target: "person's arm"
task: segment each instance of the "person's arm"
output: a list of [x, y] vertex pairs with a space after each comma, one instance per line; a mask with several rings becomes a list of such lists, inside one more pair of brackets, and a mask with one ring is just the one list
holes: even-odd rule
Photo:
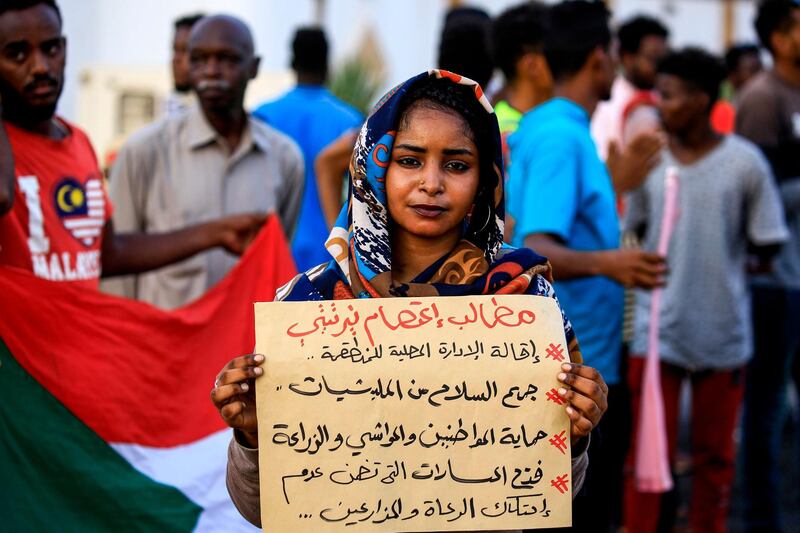
[[328, 227], [332, 228], [342, 208], [342, 192], [345, 176], [352, 154], [358, 131], [350, 131], [345, 133], [323, 149], [318, 155], [314, 163], [319, 200]]
[[282, 189], [283, 193], [278, 204], [277, 209], [287, 240], [291, 241], [298, 224], [305, 186], [305, 166], [302, 153], [298, 147], [293, 141], [289, 141], [284, 148], [281, 167], [283, 183]]
[[652, 288], [663, 285], [666, 272], [665, 260], [660, 255], [639, 250], [625, 250], [577, 251], [564, 246], [555, 236], [549, 234], [535, 233], [525, 237], [525, 246], [548, 258], [552, 265], [555, 279], [562, 280], [593, 276], [603, 276], [614, 280], [626, 287]]
[[590, 438], [588, 437], [572, 448], [572, 456], [571, 460], [573, 492], [573, 499], [577, 496], [584, 484], [585, 479], [589, 464], [588, 451], [590, 444]]
[[228, 251], [238, 255], [242, 254], [266, 220], [266, 214], [252, 213], [229, 216], [171, 232], [155, 234], [132, 233], [128, 234], [116, 234], [112, 220], [108, 220], [104, 228], [102, 249], [101, 253], [102, 273], [104, 277], [145, 272], [180, 261], [207, 249], [222, 246]]
[[784, 209], [786, 205], [786, 198], [782, 196], [783, 189], [779, 190], [775, 183], [768, 163], [758, 150], [754, 149], [753, 154], [752, 167], [747, 169], [745, 176], [746, 198], [746, 228], [748, 243], [748, 252], [752, 258], [748, 266], [750, 273], [767, 272], [772, 271], [772, 260], [779, 252], [783, 243], [789, 236], [785, 221]]
[[565, 385], [557, 393], [567, 401], [566, 411], [570, 421], [572, 456], [571, 460], [573, 489], [573, 498], [581, 490], [589, 464], [588, 453], [591, 433], [597, 426], [608, 407], [608, 386], [598, 371], [591, 367], [573, 363], [564, 363], [557, 379]]
[[259, 354], [250, 354], [235, 358], [225, 365], [218, 375], [211, 393], [211, 400], [224, 422], [235, 431], [229, 446], [226, 479], [227, 488], [232, 500], [239, 511], [247, 520], [257, 526], [261, 527], [258, 452], [258, 429], [255, 396], [255, 379], [263, 374], [264, 355]]
[[247, 446], [237, 440], [236, 436], [229, 442], [226, 475], [226, 484], [228, 492], [236, 508], [245, 519], [257, 527], [261, 527], [260, 504], [260, 494], [258, 450]]
[[[2, 120], [0, 120], [0, 216], [10, 211], [13, 205], [15, 190], [15, 177], [13, 155], [5, 127]], [[2, 101], [0, 101], [0, 116], [2, 116]]]

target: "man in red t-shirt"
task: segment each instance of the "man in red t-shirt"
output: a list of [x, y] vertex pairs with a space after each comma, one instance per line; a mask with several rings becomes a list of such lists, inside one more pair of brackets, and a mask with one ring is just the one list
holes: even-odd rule
[[0, 266], [11, 266], [31, 271], [38, 276], [55, 281], [71, 282], [96, 289], [101, 275], [106, 276], [143, 272], [181, 260], [208, 248], [222, 246], [232, 253], [241, 253], [266, 219], [264, 214], [245, 214], [228, 217], [173, 232], [158, 234], [116, 234], [111, 219], [112, 207], [107, 196], [94, 152], [86, 135], [75, 126], [54, 115], [63, 84], [66, 42], [61, 31], [61, 14], [54, 0], [29, 0], [15, 3], [13, 7], [0, 6], [0, 95], [2, 99], [2, 120], [0, 124]]

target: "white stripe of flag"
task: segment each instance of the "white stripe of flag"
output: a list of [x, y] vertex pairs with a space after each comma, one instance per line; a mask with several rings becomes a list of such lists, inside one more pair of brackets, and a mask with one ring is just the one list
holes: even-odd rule
[[100, 228], [83, 228], [81, 229], [75, 229], [71, 231], [76, 238], [93, 237], [99, 236], [101, 232]]
[[102, 219], [92, 218], [78, 218], [74, 219], [69, 219], [65, 220], [64, 224], [68, 229], [72, 229], [88, 227], [97, 227], [101, 226], [105, 223]]

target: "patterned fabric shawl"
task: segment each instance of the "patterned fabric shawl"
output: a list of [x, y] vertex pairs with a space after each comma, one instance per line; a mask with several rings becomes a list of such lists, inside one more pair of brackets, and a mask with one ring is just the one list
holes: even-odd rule
[[[504, 211], [502, 147], [496, 117], [480, 86], [474, 81], [444, 70], [432, 70], [411, 78], [388, 92], [377, 104], [360, 131], [349, 166], [350, 194], [325, 245], [332, 257], [330, 261], [299, 275], [277, 292], [276, 300], [299, 301], [379, 297], [476, 295], [487, 294], [531, 294], [555, 297], [549, 262], [529, 249], [514, 249], [503, 244]], [[404, 96], [428, 77], [443, 78], [471, 88], [493, 123], [493, 154], [480, 153], [478, 158], [491, 157], [493, 165], [481, 165], [481, 169], [491, 168], [492, 172], [482, 172], [471, 216], [460, 241], [452, 251], [431, 265], [409, 283], [396, 283], [392, 278], [389, 217], [384, 182], [399, 121]], [[572, 361], [580, 362], [581, 357], [571, 325], [564, 316], [564, 325]]]

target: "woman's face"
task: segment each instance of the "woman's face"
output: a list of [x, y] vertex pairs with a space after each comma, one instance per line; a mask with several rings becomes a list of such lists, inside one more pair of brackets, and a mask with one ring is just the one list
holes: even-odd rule
[[389, 212], [394, 224], [392, 232], [405, 232], [411, 235], [436, 241], [457, 240], [460, 236], [462, 222], [470, 211], [479, 183], [479, 169], [478, 150], [473, 140], [464, 133], [469, 129], [466, 123], [457, 113], [419, 107], [412, 107], [401, 122], [403, 126], [397, 133], [386, 177], [386, 188]]

